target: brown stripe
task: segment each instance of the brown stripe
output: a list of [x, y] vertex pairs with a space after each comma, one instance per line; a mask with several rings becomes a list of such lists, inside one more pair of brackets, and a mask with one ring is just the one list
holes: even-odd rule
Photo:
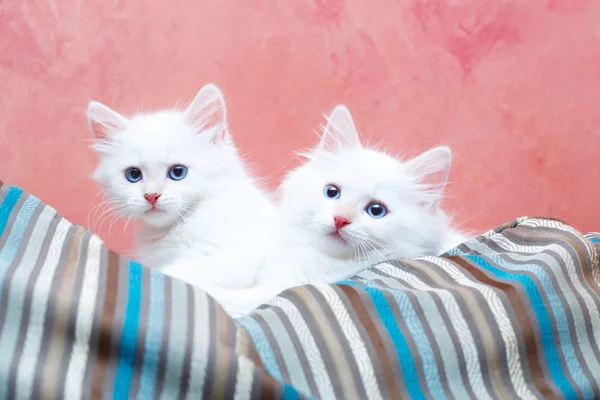
[[[598, 250], [584, 239], [581, 233], [575, 230], [576, 234], [550, 227], [537, 228], [524, 226], [520, 226], [510, 230], [510, 234], [522, 244], [529, 245], [540, 243], [548, 244], [548, 242], [565, 241], [569, 243], [575, 249], [580, 260], [589, 260], [590, 269], [584, 268], [582, 272], [585, 276], [591, 290], [595, 292], [596, 296], [600, 296], [600, 288], [597, 282], [594, 278], [594, 270], [597, 274], [600, 267]], [[562, 222], [560, 220], [555, 221]]]
[[[453, 371], [456, 375], [452, 377], [460, 378], [470, 398], [476, 398], [473, 388], [467, 374], [468, 368], [462, 344], [458, 336], [463, 333], [456, 331], [453, 321], [451, 321], [450, 316], [442, 300], [442, 296], [438, 292], [430, 291], [430, 295], [443, 321], [443, 324], [449, 333], [451, 339], [455, 350], [454, 352], [457, 358], [458, 364], [458, 371]], [[398, 261], [394, 261], [389, 263], [401, 269], [409, 268], [411, 274], [415, 275], [422, 283], [433, 289], [440, 289], [438, 285], [428, 275], [424, 274], [418, 269], [414, 269], [409, 264]], [[431, 263], [429, 268], [440, 268], [435, 264]], [[427, 266], [427, 263], [420, 261], [424, 268]], [[454, 299], [454, 295], [447, 291], [450, 296]], [[460, 313], [464, 316], [462, 309]]]
[[429, 392], [429, 388], [425, 376], [425, 367], [418, 348], [413, 336], [407, 326], [403, 315], [396, 300], [388, 290], [382, 290], [381, 292], [384, 296], [393, 315], [397, 326], [404, 338], [410, 351], [415, 369], [420, 388], [426, 398], [433, 398], [432, 394]]
[[61, 279], [55, 294], [53, 309], [49, 314], [53, 320], [52, 330], [50, 337], [48, 353], [45, 362], [41, 385], [42, 398], [47, 399], [57, 398], [58, 380], [61, 369], [61, 362], [63, 353], [66, 344], [65, 340], [68, 329], [69, 320], [71, 316], [71, 301], [77, 274], [77, 269], [82, 238], [85, 232], [82, 227], [76, 227], [73, 232], [73, 236], [70, 244]]
[[117, 296], [119, 288], [119, 256], [113, 252], [109, 252], [108, 259], [104, 304], [100, 319], [100, 326], [95, 329], [99, 334], [91, 382], [91, 397], [95, 399], [102, 399], [104, 392], [104, 387], [105, 379], [110, 360], [111, 344], [112, 339], [113, 321], [117, 306]]
[[242, 325], [236, 325], [236, 344], [235, 346], [236, 352], [239, 356], [243, 356], [250, 359], [257, 367], [263, 367], [262, 362], [249, 334]]
[[423, 280], [422, 276], [427, 276], [428, 285], [436, 288], [445, 290], [453, 296], [463, 315], [475, 342], [478, 352], [479, 362], [482, 368], [483, 381], [490, 395], [496, 399], [498, 396], [495, 390], [495, 386], [498, 386], [500, 377], [493, 374], [490, 372], [499, 370], [494, 348], [495, 346], [494, 339], [487, 336], [487, 333], [491, 333], [486, 325], [487, 317], [486, 312], [478, 306], [478, 300], [473, 294], [471, 289], [458, 284], [440, 267], [432, 263], [428, 269], [426, 261], [415, 261], [410, 263], [413, 274], [417, 275]]
[[[446, 369], [442, 358], [442, 354], [434, 333], [426, 314], [421, 304], [421, 298], [414, 293], [417, 292], [426, 296], [431, 300], [431, 294], [425, 291], [418, 290], [414, 290], [410, 287], [406, 285], [398, 279], [390, 276], [384, 277], [382, 275], [382, 279], [373, 279], [372, 282], [385, 289], [395, 290], [399, 290], [407, 296], [424, 331], [434, 356], [440, 381], [446, 396], [450, 399], [455, 399], [454, 395], [451, 390], [446, 372]], [[424, 382], [425, 386], [428, 383]]]
[[111, 331], [110, 352], [104, 381], [104, 391], [103, 398], [108, 399], [112, 399], [114, 390], [115, 378], [118, 366], [120, 354], [120, 343], [124, 327], [129, 288], [129, 261], [123, 257], [119, 258], [119, 276], [117, 298], [115, 311]]
[[[399, 396], [402, 398], [409, 398], [405, 385], [398, 385], [398, 377], [403, 377], [398, 360], [395, 362], [390, 361], [390, 355], [396, 354], [389, 340], [384, 339], [388, 336], [383, 335], [378, 332], [382, 327], [375, 324], [374, 321], [378, 321], [379, 317], [377, 312], [373, 306], [371, 300], [366, 291], [347, 285], [339, 285], [339, 289], [345, 294], [352, 306], [352, 312], [354, 319], [358, 319], [361, 325], [368, 335], [369, 341], [363, 334], [362, 336], [372, 349], [374, 349], [376, 357], [372, 357], [372, 362], [375, 367], [380, 372], [376, 375], [382, 389], [385, 388], [390, 399]], [[382, 377], [385, 384], [381, 383]]]
[[19, 244], [18, 249], [4, 276], [2, 284], [2, 294], [0, 297], [0, 332], [2, 332], [6, 314], [8, 303], [9, 290], [12, 282], [13, 276], [23, 257], [29, 244], [30, 238], [36, 226], [39, 216], [45, 207], [40, 202], [35, 210], [24, 231]]
[[[586, 241], [583, 237], [579, 237], [570, 233], [552, 228], [543, 228], [544, 232], [540, 232], [541, 228], [534, 230], [530, 228], [521, 227], [507, 232], [512, 242], [527, 246], [537, 245], [560, 244], [571, 256], [578, 264], [579, 268], [575, 268], [577, 274], [581, 281], [587, 283], [587, 285], [582, 285], [586, 291], [590, 294], [596, 305], [600, 307], [600, 289], [593, 276], [594, 270], [600, 269], [600, 263], [596, 247]], [[503, 248], [500, 252], [507, 252]], [[562, 263], [564, 266], [564, 260], [561, 259]]]
[[542, 368], [539, 359], [542, 358], [543, 350], [540, 346], [539, 335], [535, 333], [532, 323], [526, 311], [528, 307], [522, 300], [523, 295], [518, 288], [520, 284], [514, 285], [506, 281], [497, 278], [493, 279], [476, 267], [457, 256], [448, 256], [447, 258], [457, 263], [475, 277], [478, 281], [502, 291], [510, 304], [519, 323], [520, 331], [515, 330], [516, 334], [521, 334], [518, 341], [524, 347], [520, 353], [522, 361], [523, 368], [525, 375], [525, 380], [533, 382], [543, 398], [552, 399], [560, 397], [562, 394], [554, 384], [553, 380], [546, 369]]
[[[441, 294], [432, 289], [440, 289], [428, 275], [420, 273], [418, 269], [412, 268], [410, 264], [398, 267], [404, 269], [408, 268], [410, 273], [417, 277], [425, 285], [433, 290], [427, 292], [431, 298], [442, 320], [443, 324], [446, 328], [452, 342], [454, 355], [456, 355], [458, 364], [458, 371], [448, 371], [446, 374], [450, 382], [453, 379], [461, 379], [464, 387], [471, 399], [476, 397], [468, 375], [468, 369], [463, 346], [459, 337], [463, 333], [457, 331], [453, 322], [450, 317], [442, 298]], [[431, 269], [440, 267], [432, 263], [418, 262], [425, 269], [429, 264]], [[446, 290], [450, 296], [454, 299], [454, 295]]]
[[212, 344], [208, 347], [206, 366], [205, 379], [203, 386], [203, 393], [202, 398], [218, 398], [213, 395], [213, 389], [216, 372], [216, 361], [219, 354], [217, 350], [220, 345], [220, 339], [218, 335], [219, 329], [218, 324], [217, 313], [222, 311], [213, 298], [207, 295], [208, 327], [204, 328], [209, 330], [208, 342]]
[[[549, 265], [541, 261], [534, 260], [526, 261], [515, 260], [508, 254], [501, 257], [516, 265], [528, 264], [536, 265], [543, 270], [550, 276], [555, 291], [561, 302], [562, 306], [565, 310], [565, 316], [568, 320], [567, 325], [572, 346], [585, 376], [590, 382], [594, 381], [593, 374], [584, 356], [583, 351], [589, 351], [588, 347], [582, 348], [575, 329], [576, 323], [574, 314], [572, 308], [579, 306], [584, 321], [583, 328], [590, 344], [596, 343], [592, 328], [591, 321], [591, 317], [587, 311], [587, 306], [575, 287], [571, 283], [567, 282], [560, 283], [553, 270]], [[545, 250], [542, 253], [558, 261], [561, 265], [565, 277], [569, 276], [565, 262], [558, 254], [551, 250]], [[571, 307], [571, 303], [564, 295], [564, 288], [572, 293], [576, 303]], [[600, 358], [600, 353], [598, 347], [592, 345], [592, 351], [595, 355], [595, 357]], [[600, 398], [600, 394], [595, 384], [593, 388], [595, 397]], [[579, 269], [577, 263], [575, 261], [575, 268]]]
[[[561, 285], [558, 281], [554, 270], [545, 262], [539, 260], [539, 255], [544, 254], [551, 258], [559, 264], [565, 276], [568, 277], [567, 267], [564, 259], [552, 250], [545, 250], [540, 253], [535, 253], [536, 259], [530, 259], [521, 261], [512, 258], [508, 252], [492, 240], [484, 244], [491, 252], [504, 253], [499, 256], [512, 264], [519, 265], [523, 265], [527, 264], [534, 265], [543, 270], [550, 279], [563, 308], [567, 311], [565, 315], [568, 320], [567, 327], [574, 351], [584, 374], [589, 381], [593, 381], [592, 373], [588, 366], [579, 344], [574, 327], [573, 313], [570, 311], [571, 307], [563, 292], [560, 288], [565, 286], [573, 293], [575, 298], [583, 312], [584, 319], [589, 320], [586, 316], [586, 306], [572, 284], [565, 282]], [[554, 244], [562, 247], [565, 251], [569, 252], [568, 246], [564, 246], [565, 241], [561, 239], [567, 236], [572, 238], [573, 234], [562, 235], [562, 238], [554, 239], [550, 239], [547, 231], [545, 236], [543, 232], [538, 231], [543, 228], [538, 228], [538, 230], [530, 230], [531, 236], [527, 243], [525, 238], [514, 235], [515, 230], [503, 232], [505, 239], [522, 246], [543, 245]], [[575, 269], [579, 270], [583, 269], [580, 263], [578, 263], [581, 259], [571, 254], [575, 263]], [[595, 339], [590, 329], [585, 329], [589, 340], [594, 343]], [[534, 278], [535, 274], [522, 270], [518, 272]], [[544, 304], [551, 304], [547, 298], [547, 293], [543, 289], [542, 296], [546, 299]], [[514, 273], [514, 271], [508, 270], [498, 265], [497, 267], [509, 273]], [[549, 314], [553, 318], [553, 312], [551, 308], [548, 308]], [[553, 319], [555, 332], [557, 332], [557, 323]], [[562, 356], [562, 347], [559, 347], [558, 351]], [[527, 253], [527, 257], [532, 257], [534, 254]], [[577, 277], [583, 281], [581, 274]], [[599, 349], [592, 350], [597, 354]], [[556, 336], [555, 340], [560, 340]], [[597, 387], [593, 390], [597, 392]]]
[[27, 330], [29, 322], [31, 305], [35, 286], [42, 267], [46, 259], [47, 254], [58, 224], [63, 219], [57, 214], [55, 214], [49, 226], [39, 252], [34, 268], [25, 288], [26, 294], [22, 308], [23, 312], [23, 320], [21, 325], [13, 359], [11, 365], [7, 392], [8, 398], [16, 398], [16, 386], [17, 374], [19, 367]]
[[[582, 270], [577, 272], [581, 272], [589, 286], [588, 290], [596, 294], [596, 297], [600, 296], [600, 288], [592, 276], [594, 269], [599, 269], [598, 253], [597, 248], [590, 243], [578, 232], [579, 236], [569, 232], [554, 228], [548, 227], [541, 228], [523, 227], [519, 227], [506, 232], [506, 236], [510, 236], [510, 241], [524, 246], [556, 244], [568, 244], [576, 254], [575, 259], [588, 262], [581, 264]], [[567, 247], [563, 245], [563, 248], [572, 254]], [[588, 264], [592, 268], [585, 268]], [[506, 250], [501, 251], [506, 253]]]
[[64, 339], [65, 343], [65, 347], [60, 365], [64, 366], [57, 375], [57, 390], [56, 394], [57, 398], [62, 398], [64, 393], [64, 386], [73, 347], [75, 340], [75, 333], [77, 322], [78, 303], [80, 299], [88, 254], [89, 244], [91, 233], [80, 227], [83, 234], [81, 241], [79, 257], [75, 272], [76, 276], [73, 291], [70, 297], [70, 308], [64, 311], [67, 322]]
[[335, 360], [339, 353], [332, 354], [329, 346], [325, 342], [322, 337], [322, 332], [318, 331], [317, 320], [310, 305], [307, 302], [306, 298], [310, 297], [310, 293], [302, 292], [304, 287], [299, 287], [293, 289], [284, 291], [280, 296], [284, 297], [292, 303], [303, 317], [310, 334], [313, 338], [320, 356], [323, 360], [325, 364], [327, 374], [332, 385], [332, 388], [337, 398], [343, 398], [341, 384], [338, 369], [335, 363], [328, 364], [327, 360]]
[[[350, 347], [346, 333], [342, 329], [337, 318], [333, 312], [329, 303], [326, 299], [323, 293], [314, 286], [310, 285], [305, 287], [307, 290], [312, 293], [317, 304], [319, 304], [324, 316], [330, 323], [330, 327], [334, 333], [334, 337], [339, 339], [337, 342], [348, 361], [348, 362], [343, 365], [348, 369], [350, 373], [348, 377], [352, 376], [352, 380], [354, 388], [353, 395], [362, 398], [366, 398], [367, 395], [355, 357]], [[343, 305], [345, 311], [348, 312], [346, 305]], [[345, 389], [350, 390], [350, 385]]]
[[[501, 334], [501, 330], [488, 301], [480, 290], [476, 288], [471, 288], [464, 286], [457, 282], [446, 273], [439, 276], [447, 276], [449, 285], [462, 287], [463, 298], [476, 317], [474, 318], [480, 334], [480, 338], [484, 338], [484, 349], [487, 355], [488, 365], [490, 373], [490, 377], [496, 391], [501, 398], [516, 398], [518, 397], [514, 387], [510, 383], [512, 382], [508, 368], [508, 362], [506, 352], [506, 344]], [[474, 277], [464, 270], [460, 271], [473, 283], [478, 284]], [[501, 301], [502, 297], [500, 293], [495, 293]], [[460, 269], [460, 265], [455, 265]], [[506, 302], [502, 302], [504, 307]]]
[[135, 398], [139, 390], [141, 370], [142, 370], [148, 326], [150, 295], [151, 297], [150, 270], [146, 268], [142, 268], [140, 309], [138, 333], [136, 341], [136, 350], [133, 373], [130, 389], [128, 394], [129, 398]]
[[187, 298], [187, 336], [186, 340], [188, 345], [183, 364], [183, 369], [180, 381], [181, 382], [180, 387], [179, 398], [183, 399], [186, 398], [189, 387], [189, 383], [191, 368], [191, 357], [194, 351], [194, 347], [196, 344], [193, 339], [194, 337], [194, 332], [196, 325], [194, 322], [194, 290], [192, 286], [186, 284]]
[[507, 229], [513, 228], [519, 225], [520, 224], [516, 218], [515, 220], [501, 224], [502, 225], [499, 225], [495, 228], [493, 230], [495, 233], [499, 233]]
[[318, 394], [318, 389], [314, 377], [314, 375], [310, 369], [309, 361], [301, 344], [296, 332], [291, 323], [287, 314], [278, 306], [270, 307], [280, 320], [288, 336], [294, 347], [294, 351], [298, 358], [308, 385], [310, 392], [315, 395]]
[[311, 286], [302, 286], [292, 290], [297, 297], [291, 299], [304, 317], [324, 360], [331, 360], [331, 367], [328, 371], [330, 375], [331, 383], [337, 398], [349, 398], [354, 397], [353, 389], [356, 390], [352, 371], [348, 368], [349, 360], [349, 355], [344, 353], [342, 345], [335, 335], [335, 330], [330, 324], [329, 319], [314, 296], [314, 291], [307, 289]]
[[220, 315], [227, 327], [224, 332], [226, 339], [224, 343], [230, 354], [228, 363], [227, 364], [228, 368], [226, 370], [228, 374], [223, 374], [225, 378], [225, 399], [233, 398], [235, 394], [235, 385], [236, 383], [239, 365], [237, 358], [237, 356], [233, 350], [235, 348], [237, 327], [233, 321], [225, 312], [221, 312]]
[[251, 392], [251, 396], [250, 396], [252, 400], [259, 400], [263, 399], [263, 383], [264, 377], [266, 373], [263, 368], [258, 367], [253, 369], [253, 375]]
[[170, 339], [170, 323], [173, 311], [172, 300], [172, 292], [173, 278], [165, 276], [164, 281], [164, 295], [163, 299], [164, 303], [162, 337], [161, 346], [157, 366], [156, 380], [157, 380], [154, 392], [154, 399], [160, 398], [163, 390], [167, 359], [168, 343]]
[[211, 394], [212, 398], [232, 398], [226, 395], [232, 392], [231, 384], [231, 380], [235, 381], [235, 374], [237, 371], [237, 360], [233, 354], [229, 354], [235, 343], [235, 332], [231, 323], [231, 319], [220, 307], [216, 307], [215, 301], [211, 299], [211, 316], [210, 320], [214, 322], [216, 330], [211, 336], [217, 340], [215, 347], [215, 357], [210, 363], [215, 365], [212, 371], [213, 380]]
[[33, 398], [42, 398], [42, 378], [46, 361], [50, 346], [50, 341], [54, 320], [52, 313], [53, 307], [55, 305], [58, 288], [61, 282], [63, 270], [67, 264], [67, 260], [70, 253], [71, 244], [74, 235], [75, 227], [71, 225], [68, 228], [61, 246], [60, 255], [55, 268], [49, 292], [44, 318], [44, 323], [42, 336], [40, 344], [40, 352], [38, 361], [35, 372], [32, 393]]
[[277, 365], [279, 369], [283, 380], [286, 381], [290, 381], [290, 375], [284, 360], [283, 356], [282, 351], [277, 340], [276, 340], [272, 331], [270, 328], [269, 324], [264, 318], [259, 310], [251, 315], [251, 318], [259, 325], [265, 336], [265, 337], [271, 348]]
[[110, 253], [103, 245], [100, 250], [100, 254], [98, 280], [98, 285], [93, 317], [92, 326], [90, 333], [89, 355], [86, 364], [82, 385], [82, 398], [92, 398], [91, 394], [93, 371], [96, 364], [96, 357], [99, 346], [99, 339], [101, 330], [102, 314], [105, 304], [104, 304], [107, 285], [109, 266], [108, 260]]

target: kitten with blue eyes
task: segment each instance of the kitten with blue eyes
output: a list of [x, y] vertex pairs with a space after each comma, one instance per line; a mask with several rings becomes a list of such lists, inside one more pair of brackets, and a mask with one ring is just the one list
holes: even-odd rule
[[[231, 262], [229, 258], [253, 252], [252, 240], [261, 240], [268, 233], [262, 221], [270, 219], [273, 208], [271, 200], [259, 187], [245, 166], [230, 138], [227, 124], [225, 103], [221, 92], [214, 84], [204, 86], [185, 110], [166, 110], [152, 113], [138, 114], [128, 118], [97, 102], [91, 102], [88, 107], [88, 119], [95, 138], [93, 146], [100, 160], [93, 177], [105, 188], [111, 207], [124, 217], [136, 220], [136, 226], [134, 258], [147, 266], [156, 267], [186, 280], [187, 274], [196, 274], [213, 283], [231, 287], [251, 281], [256, 274], [249, 264]], [[228, 268], [215, 268], [226, 263]]]
[[451, 164], [451, 150], [447, 147], [438, 147], [428, 151], [411, 160], [403, 162], [384, 153], [365, 148], [361, 144], [351, 115], [345, 106], [337, 106], [328, 118], [328, 123], [318, 146], [306, 155], [307, 162], [287, 175], [278, 189], [280, 197], [271, 227], [271, 237], [265, 245], [265, 252], [254, 286], [239, 290], [230, 290], [196, 282], [219, 302], [227, 312], [236, 317], [247, 313], [287, 288], [312, 283], [331, 283], [348, 278], [362, 270], [380, 262], [395, 258], [413, 258], [440, 254], [463, 240], [462, 236], [450, 228], [449, 219], [439, 207]]

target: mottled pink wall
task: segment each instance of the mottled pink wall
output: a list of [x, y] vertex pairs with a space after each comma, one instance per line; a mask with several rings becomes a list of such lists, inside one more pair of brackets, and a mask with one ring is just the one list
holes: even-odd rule
[[[169, 106], [192, 97], [205, 82], [214, 81], [224, 89], [229, 105], [232, 131], [244, 154], [257, 165], [258, 172], [275, 182], [291, 165], [292, 151], [315, 142], [314, 129], [322, 121], [321, 114], [339, 102], [347, 103], [369, 141], [384, 142], [393, 150], [410, 155], [443, 142], [455, 148], [456, 159], [447, 204], [470, 229], [486, 229], [520, 215], [539, 215], [559, 217], [583, 230], [600, 230], [600, 163], [600, 2], [581, 0], [524, 1], [520, 0], [314, 0], [124, 1], [31, 0], [3, 2], [0, 13], [0, 178], [33, 192], [74, 222], [85, 223], [97, 186], [88, 179], [96, 159], [85, 143], [90, 136], [83, 116], [88, 100], [96, 99], [125, 112]], [[109, 245], [122, 251], [127, 244], [121, 224], [114, 227]], [[107, 238], [107, 225], [101, 232]]]

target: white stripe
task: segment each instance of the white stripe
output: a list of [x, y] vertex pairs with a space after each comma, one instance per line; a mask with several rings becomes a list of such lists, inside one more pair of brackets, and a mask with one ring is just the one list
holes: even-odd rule
[[[171, 294], [172, 308], [170, 322], [169, 324], [170, 328], [167, 352], [166, 368], [166, 372], [164, 376], [161, 398], [168, 399], [174, 399], [179, 397], [180, 380], [183, 370], [183, 364], [188, 346], [186, 342], [188, 327], [188, 321], [187, 284], [179, 279], [172, 279], [172, 287]], [[208, 329], [208, 324], [204, 325], [196, 325], [200, 329]]]
[[261, 310], [260, 315], [265, 319], [271, 330], [281, 352], [287, 370], [290, 374], [289, 381], [295, 388], [303, 392], [309, 392], [310, 390], [306, 377], [297, 353], [290, 336], [279, 316], [273, 309], [273, 307], [272, 307]]
[[247, 358], [242, 356], [238, 356], [238, 370], [236, 378], [235, 391], [234, 396], [234, 400], [245, 400], [251, 398], [252, 385], [253, 383], [254, 363]]
[[[193, 289], [194, 303], [194, 330], [192, 352], [190, 363], [191, 370], [189, 375], [187, 399], [191, 400], [201, 398], [204, 386], [208, 357], [208, 347], [209, 341], [210, 323], [216, 324], [218, 321], [209, 321], [208, 295], [200, 289]], [[219, 339], [214, 337], [215, 344]]]
[[[439, 297], [458, 337], [465, 360], [468, 379], [476, 398], [481, 399], [492, 399], [484, 384], [479, 357], [478, 350], [471, 332], [459, 306], [454, 296], [449, 290], [430, 287], [414, 275], [405, 276], [400, 273], [401, 270], [392, 266], [384, 270], [381, 268], [383, 264], [379, 268], [389, 275], [402, 280], [415, 289], [429, 292], [436, 293]], [[435, 260], [440, 260], [436, 257]]]
[[336, 318], [347, 341], [357, 364], [360, 375], [368, 398], [375, 400], [383, 399], [375, 374], [371, 360], [362, 338], [340, 298], [333, 288], [329, 285], [315, 285], [324, 296]]
[[390, 275], [388, 271], [394, 268], [395, 274], [399, 276], [395, 278], [390, 278], [379, 275], [371, 271], [366, 271], [360, 274], [363, 276], [374, 286], [379, 285], [376, 280], [382, 281], [391, 288], [405, 292], [413, 293], [424, 311], [424, 318], [426, 322], [432, 329], [434, 339], [437, 343], [445, 372], [446, 381], [450, 382], [449, 387], [456, 399], [462, 399], [470, 397], [460, 375], [460, 366], [457, 353], [459, 350], [456, 346], [450, 333], [435, 302], [430, 290], [421, 290], [410, 287], [404, 282], [401, 282], [398, 277], [405, 281], [411, 280], [413, 275], [404, 270], [385, 264], [379, 270]]
[[[596, 304], [584, 286], [577, 273], [575, 262], [567, 250], [561, 245], [555, 243], [542, 246], [524, 246], [516, 244], [505, 237], [500, 235], [492, 240], [500, 247], [514, 253], [531, 253], [530, 255], [516, 254], [507, 254], [510, 258], [521, 261], [527, 261], [534, 259], [544, 262], [551, 270], [557, 279], [558, 287], [563, 294], [573, 315], [574, 321], [585, 321], [584, 313], [572, 290], [576, 290], [586, 306], [585, 314], [589, 316], [592, 328], [594, 344], [590, 343], [585, 325], [581, 323], [574, 324], [577, 340], [581, 344], [583, 349], [600, 345], [600, 312]], [[600, 371], [600, 364], [594, 355], [583, 352], [584, 357], [589, 365], [591, 371]], [[545, 250], [550, 250], [556, 253], [565, 264], [567, 271], [566, 277], [561, 267], [552, 268], [552, 265], [561, 266], [551, 254], [541, 254]], [[600, 375], [592, 374], [596, 384], [600, 385]], [[515, 265], [524, 270], [531, 270], [531, 267]], [[559, 284], [563, 282], [567, 282], [567, 277], [571, 284]], [[541, 267], [534, 266], [541, 269], [547, 273], [547, 270]], [[494, 251], [486, 246], [489, 251]]]
[[334, 399], [335, 395], [328, 372], [317, 346], [315, 340], [310, 331], [303, 317], [293, 303], [286, 299], [278, 296], [270, 301], [270, 304], [277, 306], [287, 315], [294, 330], [305, 353], [319, 393], [318, 397], [325, 399]]
[[0, 349], [2, 349], [2, 355], [0, 358], [0, 387], [7, 388], [10, 365], [13, 359], [16, 344], [19, 337], [23, 316], [28, 311], [24, 309], [25, 298], [27, 295], [26, 286], [34, 269], [50, 224], [56, 213], [53, 209], [46, 207], [39, 216], [31, 236], [22, 240], [28, 240], [25, 252], [13, 274], [8, 292], [6, 311], [2, 332], [0, 332]]
[[82, 287], [78, 305], [75, 332], [75, 339], [68, 367], [63, 395], [65, 399], [80, 399], [82, 395], [82, 385], [84, 377], [86, 363], [88, 358], [91, 332], [93, 325], [96, 300], [98, 289], [98, 283], [102, 250], [102, 241], [98, 236], [92, 235], [89, 240]]
[[459, 270], [455, 264], [448, 262], [445, 258], [429, 257], [424, 258], [438, 265], [458, 283], [463, 286], [473, 288], [477, 290], [482, 294], [491, 310], [492, 314], [500, 332], [505, 345], [508, 365], [508, 369], [511, 380], [517, 394], [522, 399], [536, 399], [536, 397], [530, 390], [524, 379], [518, 341], [510, 319], [504, 306], [500, 298], [491, 287], [477, 282], [470, 279]]
[[24, 310], [30, 313], [30, 319], [25, 339], [24, 348], [19, 364], [16, 382], [16, 398], [30, 398], [33, 384], [33, 376], [38, 360], [41, 343], [44, 333], [44, 323], [47, 305], [50, 295], [50, 291], [53, 279], [61, 254], [66, 235], [71, 225], [67, 220], [62, 219], [58, 225], [47, 253], [46, 258], [36, 282], [33, 292], [30, 310]]

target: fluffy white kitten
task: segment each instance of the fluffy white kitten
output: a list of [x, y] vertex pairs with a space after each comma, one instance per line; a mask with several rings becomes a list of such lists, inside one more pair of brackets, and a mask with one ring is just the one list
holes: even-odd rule
[[364, 148], [361, 144], [351, 116], [346, 107], [338, 105], [329, 117], [320, 144], [308, 155], [308, 162], [289, 173], [280, 186], [280, 197], [265, 257], [258, 273], [255, 287], [234, 291], [196, 283], [210, 293], [232, 316], [239, 316], [247, 313], [287, 288], [310, 283], [331, 283], [345, 279], [379, 262], [393, 258], [412, 258], [440, 254], [450, 246], [449, 240], [459, 240], [459, 236], [449, 228], [449, 219], [439, 207], [451, 164], [451, 150], [447, 147], [436, 147], [407, 162], [402, 162], [381, 152]]
[[[225, 103], [221, 92], [214, 84], [204, 86], [185, 110], [169, 110], [137, 115], [127, 118], [97, 102], [91, 102], [88, 107], [88, 118], [95, 136], [94, 148], [99, 155], [100, 161], [93, 178], [105, 187], [112, 206], [126, 217], [133, 217], [136, 221], [135, 258], [149, 267], [162, 267], [165, 271], [185, 280], [188, 273], [202, 275], [205, 281], [233, 286], [237, 277], [245, 286], [257, 273], [248, 269], [245, 264], [232, 262], [230, 258], [253, 250], [252, 241], [263, 240], [266, 230], [262, 222], [270, 219], [273, 206], [270, 200], [256, 184], [245, 167], [230, 139], [227, 124]], [[226, 264], [228, 268], [215, 268]]]

